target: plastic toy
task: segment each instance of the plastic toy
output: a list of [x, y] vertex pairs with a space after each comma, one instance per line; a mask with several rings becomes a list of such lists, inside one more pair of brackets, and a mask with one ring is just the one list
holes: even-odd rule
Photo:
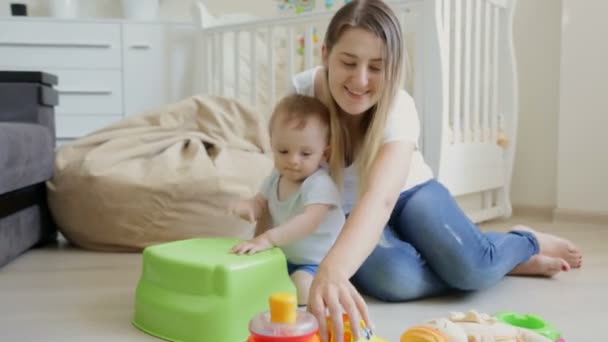
[[143, 252], [143, 271], [136, 291], [134, 325], [143, 331], [170, 341], [193, 342], [224, 342], [245, 341], [249, 334], [247, 327], [251, 317], [267, 308], [267, 298], [275, 292], [289, 292], [295, 295], [296, 290], [288, 275], [285, 256], [281, 250], [276, 248], [251, 255], [241, 256], [230, 253], [230, 249], [241, 240], [234, 239], [211, 238], [207, 239], [194, 239], [165, 243], [146, 248]]
[[[278, 9], [282, 12], [288, 11], [292, 11], [296, 13], [302, 13], [316, 9], [315, 0], [276, 0]], [[335, 6], [335, 0], [325, 0], [325, 9], [330, 10]], [[346, 4], [353, 0], [344, 0], [343, 3]]]
[[514, 312], [507, 311], [503, 312], [500, 312], [494, 315], [500, 322], [518, 327], [524, 328], [531, 330], [552, 340], [557, 342], [561, 337], [561, 333], [551, 324], [539, 316], [531, 314], [522, 314]]
[[262, 313], [253, 318], [250, 322], [249, 326], [250, 336], [247, 342], [320, 342], [318, 334], [318, 325], [314, 316], [306, 311], [297, 311], [297, 300], [295, 295], [288, 293], [278, 293], [272, 295], [269, 300], [270, 310]]
[[[304, 55], [305, 49], [305, 37], [301, 36], [299, 40], [299, 46], [297, 50], [297, 53], [302, 56]], [[317, 33], [316, 32], [316, 28], [313, 27], [313, 33], [312, 38], [313, 44], [317, 44], [319, 41], [319, 37]]]
[[277, 0], [278, 5], [278, 9], [283, 12], [286, 11], [293, 11], [298, 14], [301, 13], [313, 10], [315, 7], [315, 0]]
[[[262, 313], [253, 318], [248, 326], [251, 334], [247, 342], [321, 342], [318, 332], [318, 323], [314, 316], [307, 312], [297, 310], [297, 299], [293, 294], [287, 293], [278, 293], [272, 295], [269, 300], [270, 310]], [[375, 336], [365, 325], [363, 321], [359, 323], [365, 335], [356, 342], [387, 342], [382, 339]], [[344, 342], [355, 342], [353, 338], [350, 323], [348, 320], [348, 316], [344, 315], [344, 325], [345, 329]], [[335, 338], [330, 335], [330, 342], [336, 342]], [[331, 321], [328, 326], [331, 332]]]
[[[363, 320], [360, 320], [360, 329], [363, 333], [363, 335], [357, 342], [361, 341], [361, 342], [365, 341], [376, 342], [387, 342], [381, 338], [374, 335], [371, 331], [365, 324]], [[347, 315], [343, 315], [344, 329], [344, 342], [355, 342], [352, 334], [352, 330], [351, 323]], [[328, 318], [328, 328], [330, 332], [330, 342], [336, 342], [335, 337], [331, 334], [332, 328], [332, 323]]]
[[497, 319], [486, 314], [481, 314], [474, 311], [470, 311], [466, 313], [453, 313], [447, 318], [442, 318], [431, 320], [424, 324], [412, 327], [403, 333], [400, 340], [402, 342], [468, 342], [472, 341], [499, 342], [551, 342], [554, 341], [534, 331], [500, 322]]

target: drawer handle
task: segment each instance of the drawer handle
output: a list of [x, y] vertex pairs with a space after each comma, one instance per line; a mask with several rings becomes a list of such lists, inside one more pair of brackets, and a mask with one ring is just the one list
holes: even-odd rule
[[142, 43], [138, 44], [133, 44], [129, 47], [132, 49], [145, 50], [150, 49], [150, 44], [145, 43]]
[[101, 89], [76, 89], [62, 88], [58, 88], [57, 90], [60, 94], [81, 95], [111, 95], [113, 91]]
[[84, 42], [82, 43], [76, 42], [72, 43], [64, 42], [6, 42], [0, 42], [0, 46], [17, 47], [46, 47], [69, 48], [103, 48], [101, 49], [111, 48], [111, 44], [107, 43], [88, 43]]

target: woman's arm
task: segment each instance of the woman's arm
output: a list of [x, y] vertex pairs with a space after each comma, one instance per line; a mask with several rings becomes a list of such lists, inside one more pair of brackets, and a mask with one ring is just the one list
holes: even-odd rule
[[[344, 329], [342, 318], [342, 311], [346, 312], [352, 322], [359, 322], [361, 317], [367, 324], [371, 324], [365, 302], [349, 280], [377, 244], [405, 182], [408, 174], [411, 158], [415, 147], [414, 142], [396, 141], [385, 144], [381, 147], [369, 173], [368, 189], [365, 189], [362, 196], [349, 216], [343, 229], [336, 242], [320, 265], [310, 291], [308, 308], [315, 316], [319, 322], [319, 330], [323, 340], [328, 342], [327, 335], [326, 309], [329, 313], [335, 336], [342, 336]], [[350, 325], [355, 338], [362, 336], [358, 324]]]
[[329, 268], [333, 271], [340, 270], [346, 278], [350, 278], [357, 270], [378, 243], [382, 231], [388, 220], [408, 175], [411, 158], [415, 147], [414, 142], [397, 141], [384, 144], [381, 148], [369, 174], [369, 185], [349, 216], [344, 227], [335, 244], [326, 257], [321, 266]]

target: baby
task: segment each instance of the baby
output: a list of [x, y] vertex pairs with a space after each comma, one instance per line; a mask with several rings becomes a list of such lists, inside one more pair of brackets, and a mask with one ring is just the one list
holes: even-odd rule
[[329, 150], [329, 113], [327, 107], [315, 98], [302, 95], [288, 95], [277, 104], [270, 120], [270, 137], [274, 160], [274, 169], [264, 182], [259, 193], [252, 198], [234, 202], [230, 208], [232, 213], [251, 222], [257, 221], [255, 234], [255, 238], [234, 246], [232, 252], [238, 254], [251, 254], [277, 246], [281, 248], [287, 259], [289, 273], [297, 289], [299, 305], [306, 305], [310, 286], [319, 264], [335, 241], [345, 221], [345, 216], [341, 208], [340, 194], [330, 175], [321, 165], [326, 162]]

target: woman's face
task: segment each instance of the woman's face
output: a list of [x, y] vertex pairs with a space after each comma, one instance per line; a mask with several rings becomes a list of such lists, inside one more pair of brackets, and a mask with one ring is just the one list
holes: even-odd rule
[[378, 37], [369, 31], [359, 28], [349, 28], [344, 31], [337, 42], [329, 52], [325, 46], [323, 50], [323, 60], [328, 72], [328, 82], [332, 96], [343, 111], [352, 115], [358, 115], [364, 113], [377, 103], [384, 88], [384, 73], [385, 69], [384, 42]]

